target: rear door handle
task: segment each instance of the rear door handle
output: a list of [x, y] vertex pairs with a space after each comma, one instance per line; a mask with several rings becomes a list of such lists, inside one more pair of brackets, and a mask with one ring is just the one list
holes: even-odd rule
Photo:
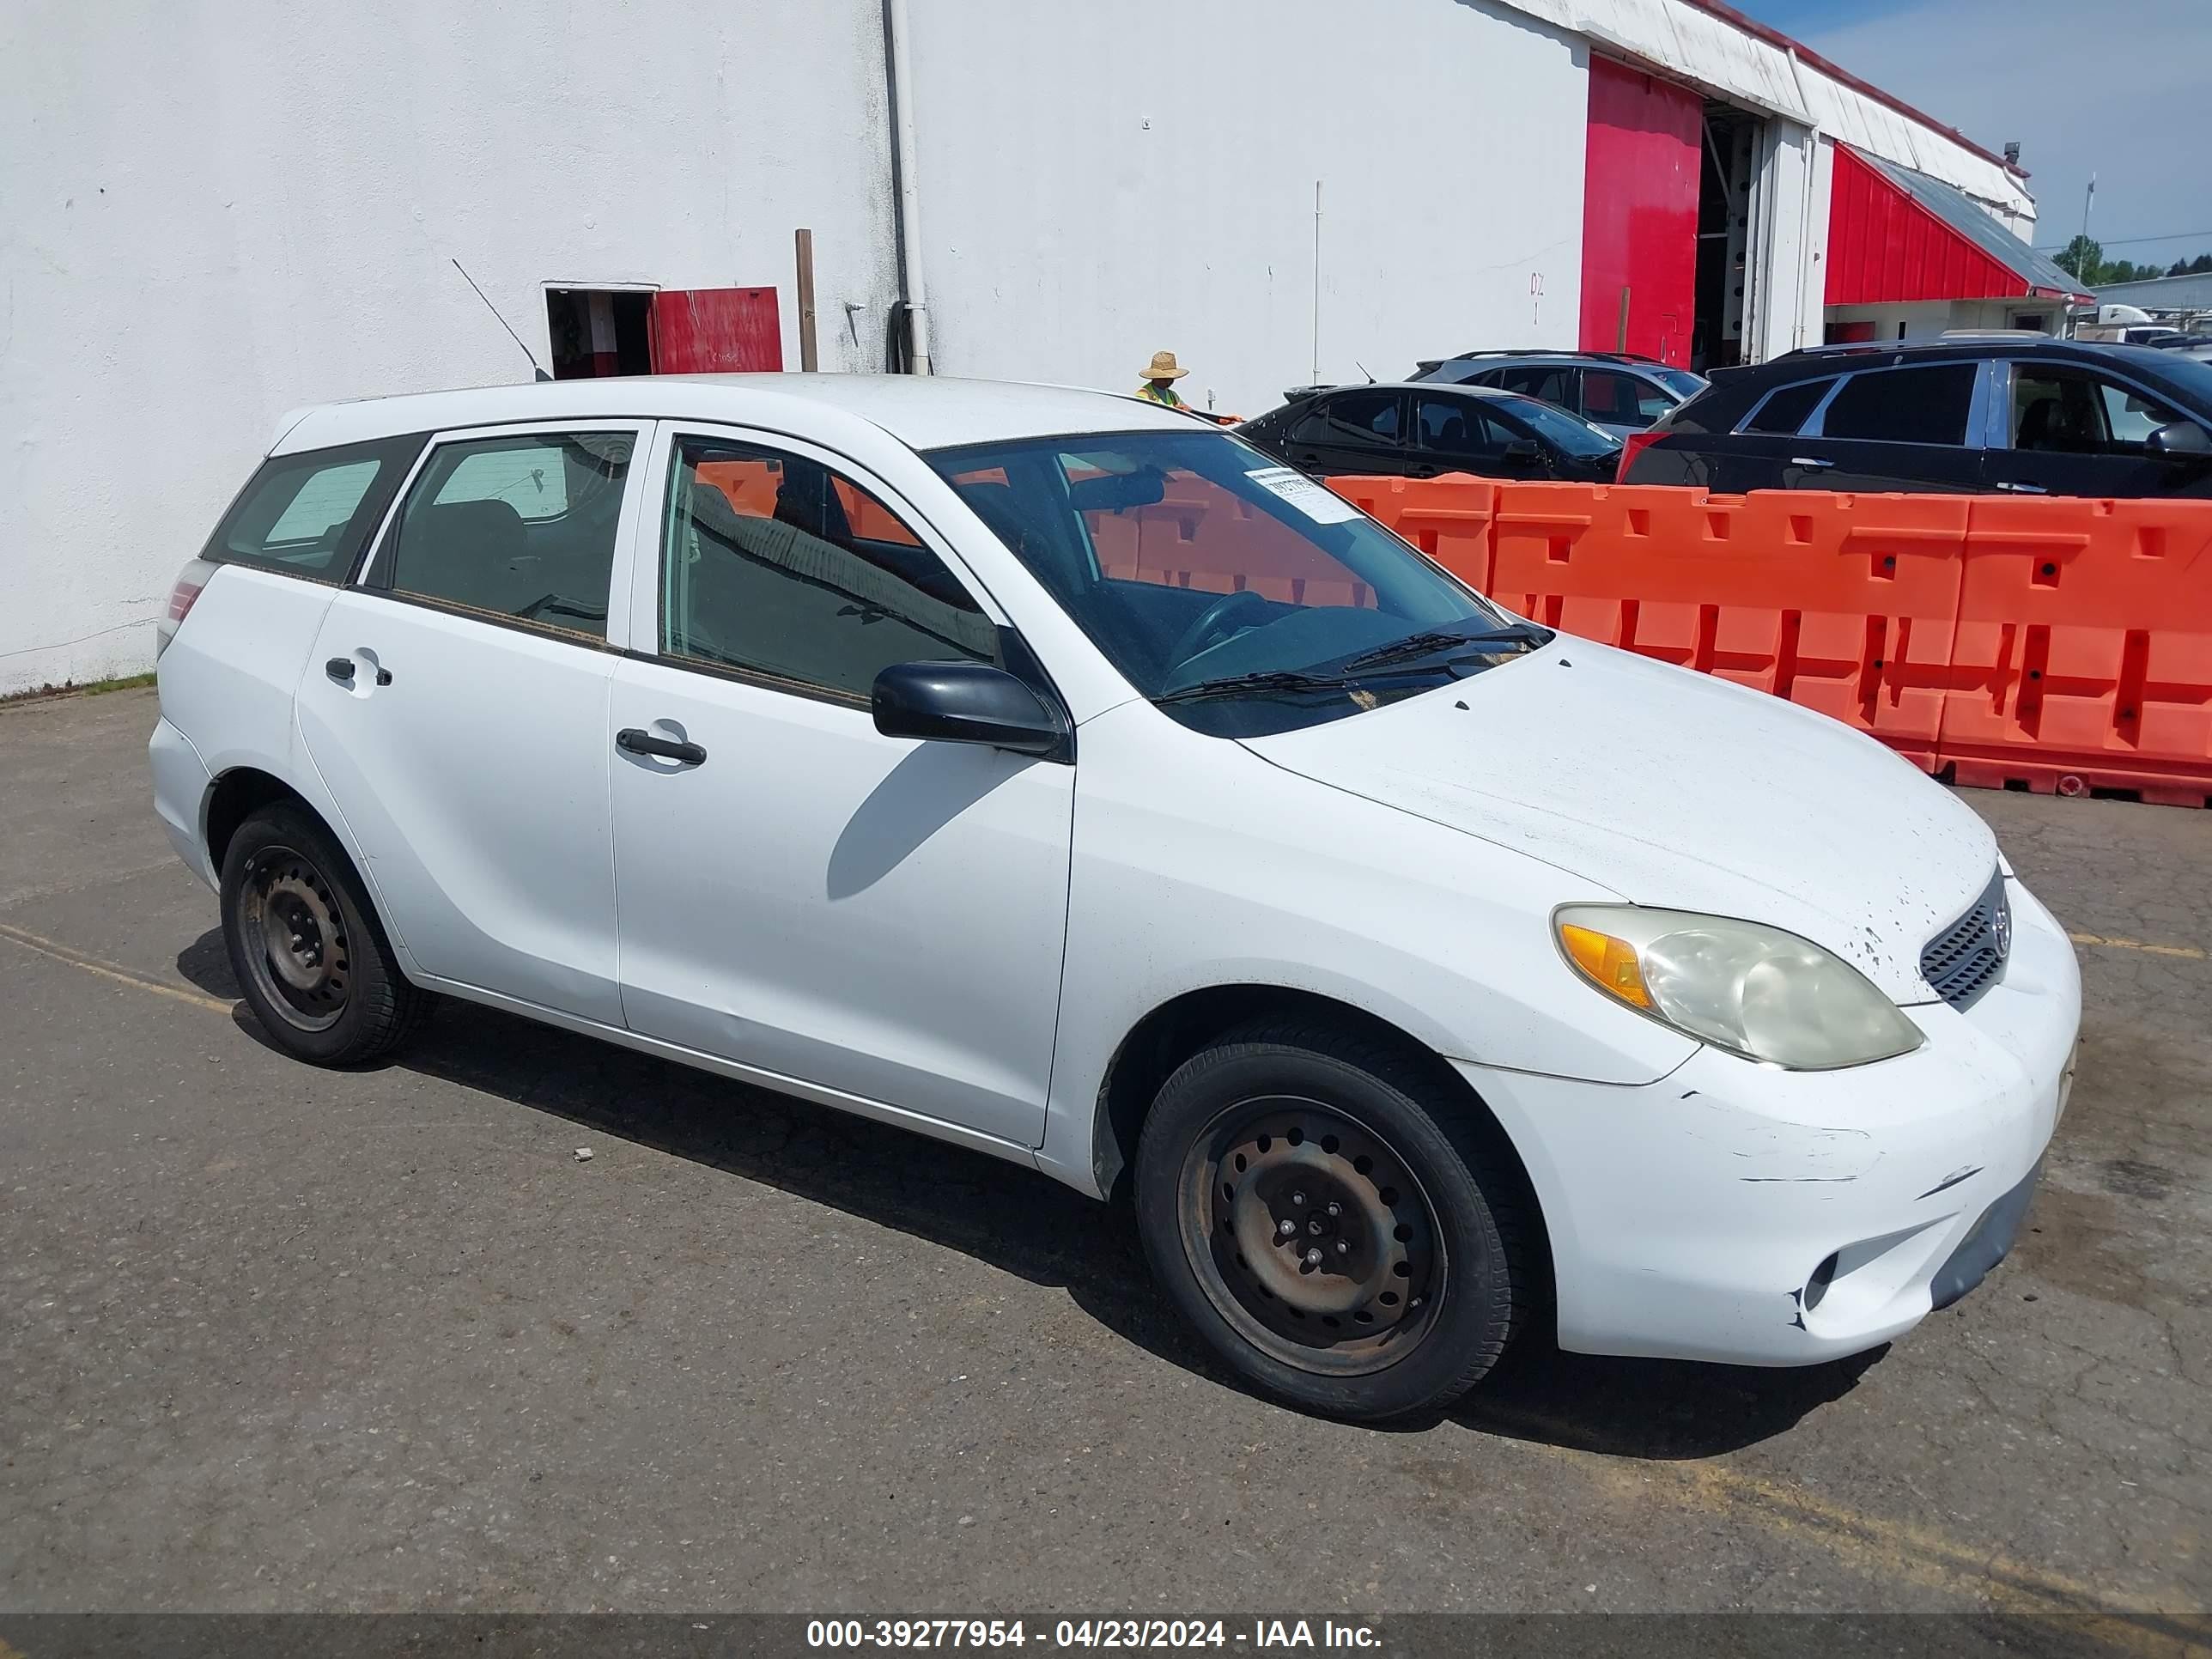
[[356, 674], [356, 662], [350, 656], [338, 656], [328, 659], [325, 665], [325, 674], [333, 681], [350, 686], [353, 683]]
[[659, 738], [640, 728], [624, 728], [617, 732], [617, 746], [628, 753], [670, 759], [691, 766], [702, 765], [707, 758], [707, 750], [696, 743]]
[[1836, 465], [1832, 460], [1819, 458], [1799, 456], [1791, 458], [1789, 464], [1794, 466], [1811, 470], [1830, 470]]
[[2046, 487], [2030, 482], [2009, 481], [1997, 481], [1993, 488], [1999, 491], [2027, 495], [2043, 495], [2050, 493]]

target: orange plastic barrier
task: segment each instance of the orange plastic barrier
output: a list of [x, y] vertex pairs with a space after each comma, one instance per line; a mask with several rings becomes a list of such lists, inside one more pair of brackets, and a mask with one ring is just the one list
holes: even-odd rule
[[1961, 783], [2083, 794], [2094, 787], [2128, 791], [2148, 801], [2205, 806], [2212, 788], [2212, 503], [2068, 499], [2024, 500], [1991, 496], [1972, 501], [1951, 689], [1945, 700], [1941, 750]]
[[1960, 498], [1796, 494], [1730, 498], [1673, 488], [1504, 484], [1498, 492], [1492, 590], [1506, 605], [1564, 629], [1723, 677], [1812, 708], [1883, 738], [1927, 771], [1935, 769], [1967, 512]]
[[1499, 487], [1494, 481], [1456, 473], [1429, 481], [1388, 477], [1342, 477], [1328, 480], [1330, 487], [1469, 584], [1486, 592], [1492, 580], [1492, 529]]
[[2152, 801], [2212, 805], [2212, 502], [1768, 492], [1730, 497], [1685, 489], [1345, 477], [1331, 486], [1510, 607], [1565, 630], [1732, 679], [1823, 712], [1873, 734], [1923, 768], [1972, 785], [2128, 793]]

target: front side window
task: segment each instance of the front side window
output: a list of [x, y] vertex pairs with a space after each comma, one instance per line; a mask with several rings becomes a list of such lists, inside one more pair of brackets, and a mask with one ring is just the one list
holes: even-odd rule
[[414, 435], [275, 458], [265, 463], [218, 526], [202, 556], [214, 562], [242, 563], [327, 580], [343, 580], [360, 547], [383, 514], [422, 440]]
[[2112, 444], [2128, 451], [2141, 451], [2150, 433], [2182, 418], [2173, 409], [2128, 387], [2106, 381], [2100, 389]]
[[883, 668], [915, 660], [1000, 661], [997, 629], [959, 581], [895, 512], [863, 488], [810, 459], [718, 438], [685, 437], [674, 453], [661, 556], [660, 650], [671, 659], [753, 674], [805, 691], [865, 702]]
[[1250, 735], [1344, 717], [1449, 683], [1549, 636], [1504, 616], [1340, 497], [1226, 434], [1191, 431], [1028, 440], [934, 451], [926, 458], [1051, 594], [1131, 684], [1187, 724], [1217, 735]]
[[1828, 405], [1822, 422], [1822, 435], [1829, 439], [1887, 441], [1954, 447], [1965, 444], [1978, 366], [1972, 362], [1862, 373], [1850, 376]]
[[398, 594], [485, 617], [594, 640], [604, 640], [617, 528], [635, 437], [629, 432], [513, 434], [444, 444], [430, 457], [410, 491], [375, 576], [376, 584]]
[[1486, 416], [1476, 398], [1417, 396], [1415, 401], [1415, 423], [1422, 448], [1455, 455], [1488, 455], [1499, 453], [1513, 434], [1498, 427]]

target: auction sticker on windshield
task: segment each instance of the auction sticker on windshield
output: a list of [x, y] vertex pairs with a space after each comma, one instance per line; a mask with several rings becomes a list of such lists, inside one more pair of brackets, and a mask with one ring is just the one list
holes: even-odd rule
[[1296, 507], [1316, 523], [1327, 524], [1346, 522], [1358, 517], [1358, 509], [1317, 482], [1290, 468], [1279, 466], [1250, 471], [1248, 475], [1253, 482]]

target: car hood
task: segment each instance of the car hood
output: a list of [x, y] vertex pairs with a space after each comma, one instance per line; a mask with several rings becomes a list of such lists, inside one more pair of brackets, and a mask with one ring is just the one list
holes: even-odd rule
[[1968, 909], [1989, 883], [1998, 857], [1994, 836], [1975, 813], [1883, 746], [1832, 720], [1742, 687], [1563, 635], [1544, 648], [1435, 690], [1319, 726], [1242, 741], [1262, 758], [1299, 775], [1542, 860], [1635, 903], [1759, 921], [1811, 939], [1855, 965], [1901, 1003], [1933, 1000], [1917, 964], [1925, 941]]

